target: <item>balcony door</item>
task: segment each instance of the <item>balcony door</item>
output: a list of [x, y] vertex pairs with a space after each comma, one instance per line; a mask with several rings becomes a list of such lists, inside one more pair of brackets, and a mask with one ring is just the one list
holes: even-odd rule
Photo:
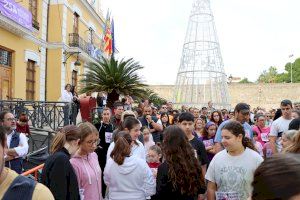
[[11, 98], [12, 84], [12, 69], [11, 65], [12, 53], [6, 50], [0, 48], [0, 99], [3, 100], [7, 100]]

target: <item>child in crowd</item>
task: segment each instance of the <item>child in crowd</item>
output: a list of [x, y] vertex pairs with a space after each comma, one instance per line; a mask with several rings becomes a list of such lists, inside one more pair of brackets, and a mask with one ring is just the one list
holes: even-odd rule
[[150, 147], [148, 152], [147, 161], [150, 168], [158, 168], [158, 167], [160, 164], [161, 163], [160, 160], [162, 157], [162, 152], [161, 148], [157, 145], [154, 145]]
[[205, 146], [207, 153], [207, 155], [210, 162], [216, 153], [214, 146], [214, 140], [217, 129], [217, 125], [213, 122], [209, 121], [211, 122], [206, 123], [205, 127], [203, 129], [203, 136], [202, 140]]
[[26, 114], [25, 113], [21, 113], [23, 114], [20, 114], [17, 124], [16, 131], [20, 133], [24, 133], [26, 136], [30, 135], [30, 131], [28, 123], [28, 118]]
[[254, 143], [256, 149], [261, 156], [264, 156], [263, 151], [263, 147], [259, 140], [258, 139], [258, 133], [255, 131], [253, 131], [253, 135]]
[[148, 127], [144, 126], [141, 130], [142, 130], [144, 145], [146, 154], [147, 156], [150, 147], [156, 144], [154, 143], [153, 138]]

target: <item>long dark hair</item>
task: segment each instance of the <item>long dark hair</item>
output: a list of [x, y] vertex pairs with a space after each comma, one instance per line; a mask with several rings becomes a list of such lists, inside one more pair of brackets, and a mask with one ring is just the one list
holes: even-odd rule
[[256, 170], [254, 174], [254, 179], [252, 183], [253, 188], [252, 195], [252, 200], [282, 199], [285, 200], [291, 199], [292, 197], [300, 194], [300, 186], [300, 154], [277, 154], [265, 160]]
[[110, 155], [113, 160], [119, 165], [121, 165], [123, 164], [126, 157], [130, 156], [131, 151], [131, 147], [132, 139], [128, 132], [126, 131], [119, 131], [118, 134], [115, 144], [114, 148]]
[[[163, 125], [163, 127], [164, 129], [170, 125], [169, 122], [169, 116], [167, 112], [163, 112], [162, 111], [161, 116], [160, 118]], [[167, 116], [168, 119], [166, 123], [167, 124], [163, 124], [162, 119], [163, 116]]]
[[[210, 117], [210, 121], [211, 121], [218, 125], [218, 126], [223, 122], [222, 117], [222, 115], [220, 111], [216, 110], [212, 112]], [[214, 113], [218, 113], [219, 117], [219, 121], [217, 122], [215, 121], [213, 117]]]
[[175, 125], [171, 125], [165, 129], [164, 134], [164, 138], [162, 146], [165, 161], [168, 165], [169, 168], [168, 173], [169, 180], [171, 181], [174, 190], [179, 190], [183, 194], [194, 196], [202, 189], [205, 188], [204, 178], [203, 177], [200, 164], [196, 157], [194, 151], [182, 129]]
[[231, 120], [227, 123], [226, 123], [222, 129], [223, 130], [227, 130], [237, 137], [238, 136], [241, 134], [242, 134], [242, 144], [245, 148], [247, 147], [255, 151], [257, 151], [253, 143], [249, 138], [245, 136], [245, 132], [244, 128], [240, 122], [233, 120]]

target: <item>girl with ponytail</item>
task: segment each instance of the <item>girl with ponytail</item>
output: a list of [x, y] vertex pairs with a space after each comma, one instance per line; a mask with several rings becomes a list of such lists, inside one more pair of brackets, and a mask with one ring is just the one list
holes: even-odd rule
[[116, 134], [115, 140], [115, 144], [109, 158], [108, 158], [106, 166], [104, 170], [104, 183], [108, 186], [109, 190], [109, 199], [114, 199], [125, 200], [129, 199], [134, 200], [146, 200], [147, 197], [153, 195], [155, 192], [155, 182], [151, 171], [144, 159], [138, 157], [132, 154], [132, 145], [134, 145], [134, 141], [132, 137], [128, 131], [121, 131]]
[[263, 160], [261, 156], [256, 152], [253, 142], [249, 138], [245, 136], [245, 132], [243, 127], [241, 123], [233, 120], [224, 125], [222, 129], [222, 144], [225, 149], [214, 156], [210, 164], [207, 172], [205, 177], [208, 181], [207, 192], [208, 200], [217, 199], [224, 197], [225, 195], [234, 197], [241, 200], [246, 200], [251, 194], [252, 189], [251, 184], [253, 177], [254, 172]]
[[79, 128], [74, 125], [67, 125], [57, 132], [52, 142], [50, 150], [51, 154], [46, 161], [43, 169], [42, 176], [42, 183], [48, 187], [52, 193], [55, 199], [74, 200], [80, 200], [77, 178], [73, 168], [70, 162], [71, 155], [75, 154], [79, 147], [80, 133], [81, 135]]

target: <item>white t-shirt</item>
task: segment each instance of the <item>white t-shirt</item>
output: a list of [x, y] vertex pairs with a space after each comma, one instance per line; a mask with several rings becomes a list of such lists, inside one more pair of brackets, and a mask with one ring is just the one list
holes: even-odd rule
[[73, 97], [72, 93], [67, 91], [68, 90], [64, 90], [62, 93], [61, 100], [67, 102], [72, 102], [73, 101]]
[[292, 119], [287, 120], [282, 117], [280, 117], [272, 123], [270, 130], [270, 132], [269, 136], [276, 136], [277, 138], [276, 143], [277, 151], [280, 152], [281, 152], [282, 148], [281, 141], [281, 137], [284, 132], [288, 130], [289, 125], [292, 120]]
[[256, 169], [264, 159], [256, 152], [248, 148], [246, 148], [244, 152], [240, 155], [236, 156], [232, 156], [227, 153], [226, 149], [222, 151], [215, 155], [210, 164], [205, 177], [209, 181], [217, 184], [217, 192], [228, 192], [237, 193], [240, 200], [245, 200], [251, 195], [252, 189], [251, 184], [253, 180], [253, 176]]

